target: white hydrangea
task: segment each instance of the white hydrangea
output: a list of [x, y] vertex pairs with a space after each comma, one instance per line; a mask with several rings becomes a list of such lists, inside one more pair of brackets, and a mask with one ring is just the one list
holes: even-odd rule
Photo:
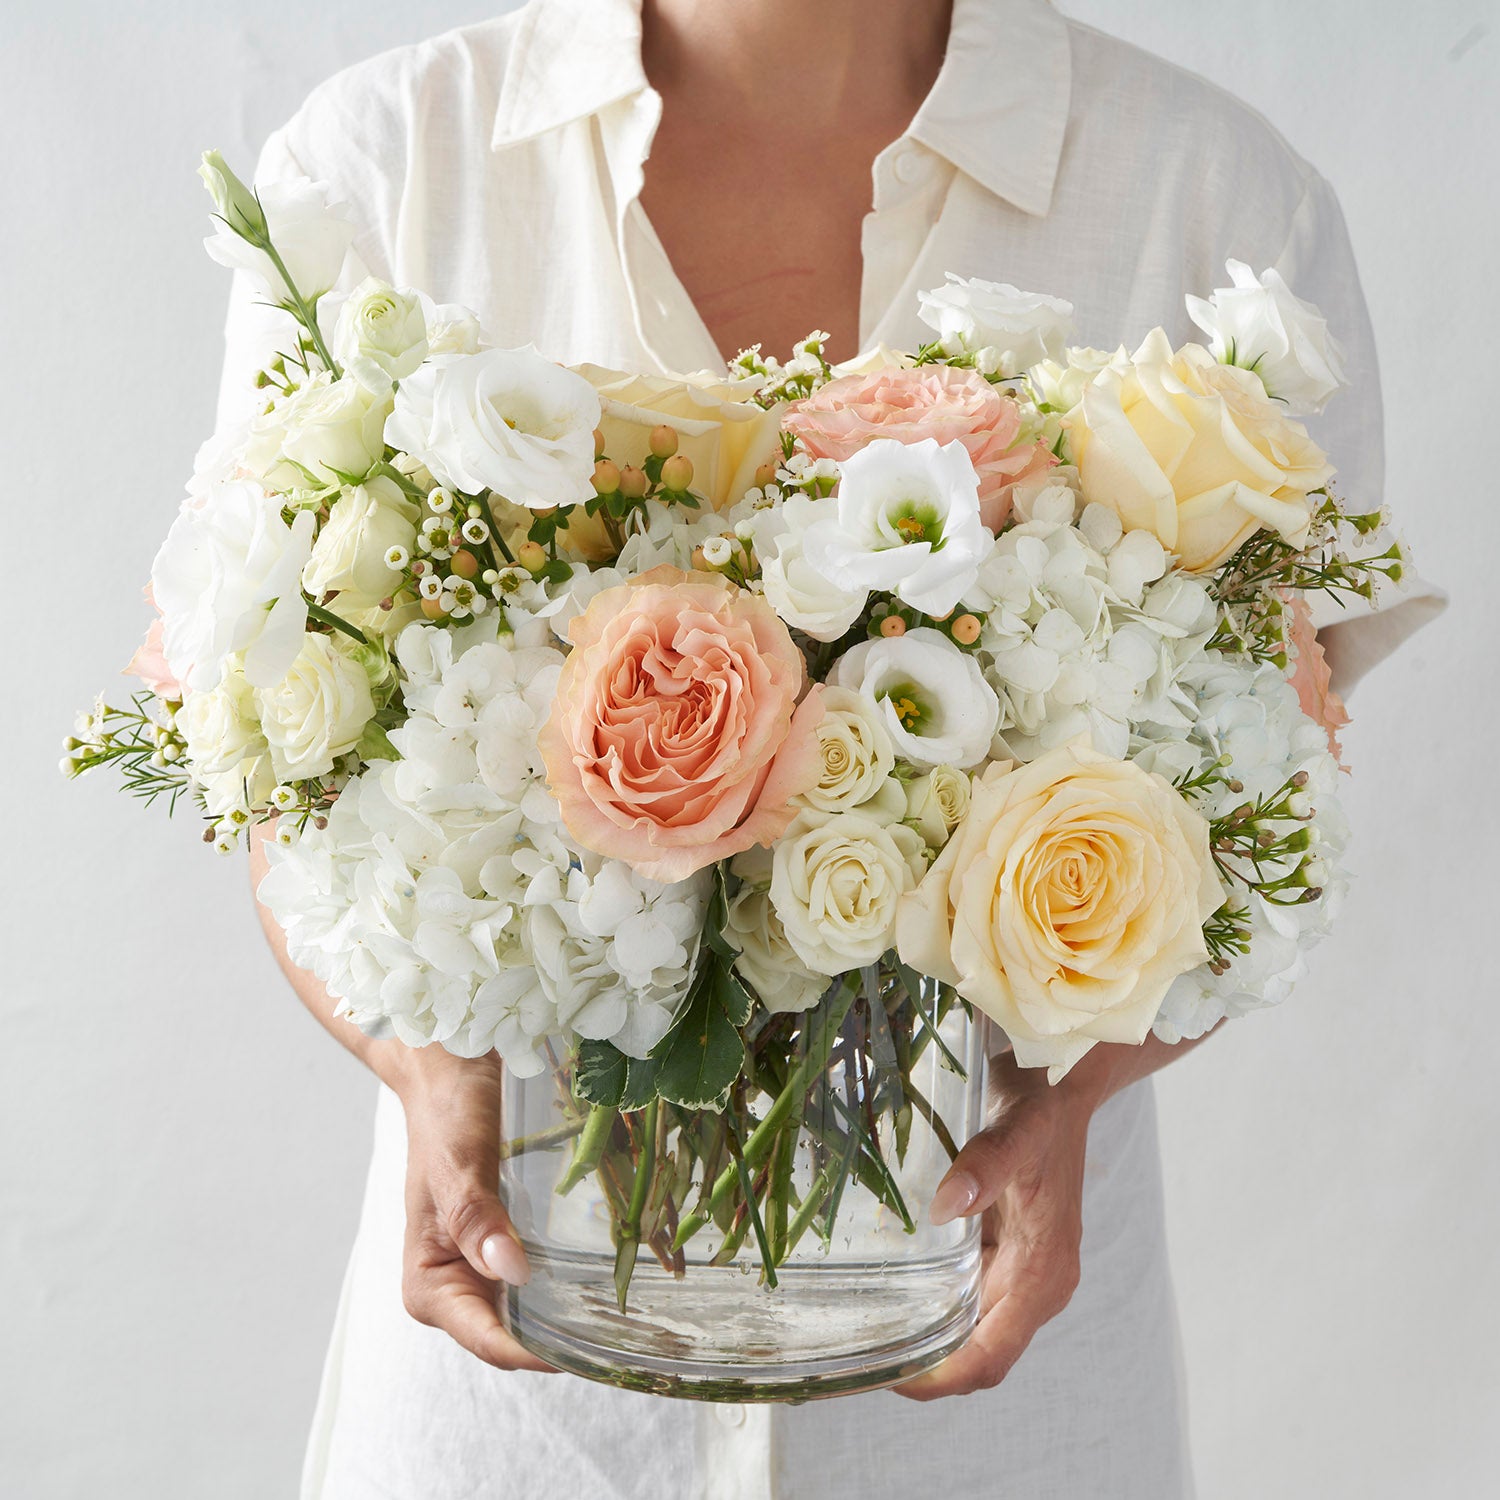
[[[1306, 953], [1325, 935], [1338, 913], [1349, 884], [1344, 862], [1349, 829], [1338, 795], [1339, 767], [1329, 750], [1325, 731], [1302, 712], [1294, 689], [1276, 666], [1209, 652], [1179, 675], [1178, 688], [1191, 704], [1195, 721], [1186, 737], [1145, 738], [1136, 742], [1133, 759], [1173, 780], [1200, 772], [1218, 757], [1229, 756], [1226, 773], [1242, 790], [1222, 784], [1195, 802], [1207, 818], [1222, 817], [1247, 802], [1270, 796], [1299, 771], [1308, 777], [1300, 796], [1306, 800], [1323, 895], [1313, 902], [1285, 906], [1262, 898], [1234, 880], [1225, 880], [1226, 897], [1249, 913], [1250, 951], [1234, 958], [1221, 976], [1205, 966], [1177, 978], [1155, 1019], [1155, 1033], [1168, 1043], [1199, 1036], [1222, 1019], [1283, 1001], [1306, 970]], [[1290, 873], [1291, 861], [1266, 872]]]
[[685, 993], [696, 956], [708, 891], [708, 875], [670, 887], [642, 879], [619, 863], [580, 851], [568, 841], [543, 779], [536, 734], [550, 707], [563, 658], [553, 647], [526, 644], [480, 623], [459, 631], [414, 624], [396, 642], [409, 718], [390, 736], [402, 759], [372, 764], [342, 791], [321, 831], [313, 826], [290, 849], [272, 845], [260, 895], [286, 931], [289, 955], [322, 979], [347, 1017], [372, 1035], [393, 1035], [413, 1046], [435, 1041], [463, 1056], [497, 1050], [517, 1076], [533, 1076], [546, 1065], [546, 1040], [573, 1034], [609, 1039], [631, 1054], [643, 1054], [663, 1035]]
[[1086, 734], [1096, 751], [1122, 759], [1127, 753], [1132, 727], [1147, 724], [1181, 731], [1192, 722], [1190, 708], [1176, 682], [1185, 664], [1197, 658], [1214, 622], [1214, 606], [1202, 583], [1168, 572], [1169, 560], [1157, 539], [1145, 531], [1123, 532], [1118, 517], [1102, 506], [1088, 505], [1074, 525], [1075, 495], [1064, 485], [1017, 497], [1019, 522], [1001, 536], [966, 603], [988, 612], [979, 657], [1002, 706], [994, 753], [1026, 761]]

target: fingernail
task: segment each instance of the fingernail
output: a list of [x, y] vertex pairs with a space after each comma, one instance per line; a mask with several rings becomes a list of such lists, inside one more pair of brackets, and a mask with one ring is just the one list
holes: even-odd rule
[[967, 1213], [978, 1199], [980, 1190], [978, 1182], [964, 1171], [952, 1171], [941, 1182], [932, 1200], [929, 1211], [930, 1222], [934, 1225], [941, 1225]]
[[481, 1245], [480, 1255], [485, 1267], [494, 1278], [514, 1286], [524, 1285], [529, 1280], [530, 1270], [525, 1254], [518, 1241], [509, 1235], [497, 1233], [486, 1238]]

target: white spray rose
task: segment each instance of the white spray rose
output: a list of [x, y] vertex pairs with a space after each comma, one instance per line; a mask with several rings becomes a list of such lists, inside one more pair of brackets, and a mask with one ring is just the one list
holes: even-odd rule
[[1060, 358], [1073, 314], [1073, 305], [1063, 300], [1020, 290], [1008, 284], [965, 278], [949, 273], [946, 286], [919, 293], [919, 318], [936, 331], [946, 350], [952, 354], [990, 349], [1000, 351], [999, 373], [1015, 375], [1046, 358]]
[[1234, 259], [1225, 263], [1233, 286], [1215, 290], [1208, 301], [1192, 296], [1186, 298], [1187, 310], [1194, 323], [1210, 337], [1210, 350], [1221, 362], [1256, 371], [1270, 395], [1285, 403], [1290, 415], [1316, 414], [1345, 382], [1340, 348], [1316, 306], [1295, 296], [1275, 268], [1265, 270], [1258, 280], [1250, 267]]
[[398, 576], [385, 564], [385, 552], [398, 546], [410, 552], [414, 544], [418, 508], [392, 479], [379, 475], [363, 485], [345, 489], [332, 506], [302, 574], [304, 589], [316, 599], [330, 593], [339, 593], [341, 612], [369, 610], [390, 594]]
[[479, 352], [481, 345], [481, 329], [477, 314], [461, 304], [438, 304], [418, 291], [427, 330], [428, 356], [433, 357], [444, 355], [470, 355]]
[[358, 646], [342, 636], [306, 634], [300, 652], [283, 679], [273, 687], [256, 689], [255, 702], [277, 777], [284, 782], [329, 775], [336, 759], [354, 749], [375, 711], [368, 673]]
[[430, 360], [400, 386], [385, 435], [391, 445], [420, 459], [442, 484], [469, 494], [492, 490], [531, 510], [582, 502], [592, 494], [595, 431], [601, 415], [600, 398], [586, 380], [527, 349], [494, 350]]
[[774, 846], [770, 896], [788, 942], [810, 971], [832, 977], [876, 962], [894, 943], [896, 916], [902, 894], [913, 889], [927, 868], [925, 846], [919, 834], [900, 824], [882, 825], [857, 813], [827, 813], [811, 809], [800, 812]]
[[188, 760], [196, 779], [201, 781], [238, 767], [242, 761], [266, 751], [251, 689], [237, 660], [230, 658], [217, 685], [202, 692], [188, 692], [175, 721], [185, 740]]
[[427, 327], [421, 300], [416, 292], [401, 292], [372, 276], [355, 288], [339, 311], [332, 351], [347, 373], [372, 393], [383, 396], [393, 384], [413, 373], [427, 356], [429, 346]]
[[869, 598], [864, 588], [842, 589], [813, 566], [804, 554], [805, 533], [830, 506], [828, 501], [817, 501], [802, 495], [790, 495], [774, 514], [785, 524], [776, 539], [774, 552], [762, 558], [761, 571], [764, 596], [785, 623], [819, 641], [832, 642], [844, 635], [862, 612]]
[[287, 490], [338, 485], [344, 475], [363, 477], [384, 453], [383, 429], [391, 405], [388, 397], [377, 396], [349, 376], [336, 380], [326, 372], [313, 378], [252, 422], [242, 461], [245, 468], [261, 477], [272, 489]]
[[243, 652], [245, 677], [255, 686], [274, 684], [287, 669], [299, 649], [307, 618], [299, 580], [310, 546], [314, 521], [311, 513], [299, 513], [289, 527], [283, 519], [281, 502], [252, 482], [238, 481], [213, 486], [207, 495], [181, 509], [151, 567], [153, 595], [163, 617], [163, 650], [174, 677], [190, 689], [203, 691], [217, 684], [224, 659], [232, 652]]
[[926, 774], [913, 778], [906, 786], [905, 820], [918, 830], [931, 850], [941, 850], [967, 813], [971, 798], [969, 777], [962, 771], [947, 765], [938, 765]]
[[[304, 178], [270, 183], [258, 190], [266, 231], [303, 300], [311, 302], [331, 288], [337, 280], [353, 237], [353, 225], [345, 218], [343, 206], [330, 203], [326, 185]], [[286, 282], [266, 252], [242, 238], [230, 225], [244, 220], [220, 194], [224, 175], [220, 174], [217, 185], [209, 171], [203, 173], [222, 216], [216, 219], [214, 233], [204, 242], [208, 255], [219, 264], [251, 274], [270, 301], [283, 304], [290, 296]]]
[[792, 948], [770, 898], [772, 851], [759, 845], [732, 860], [731, 869], [743, 882], [728, 904], [723, 932], [740, 951], [733, 967], [770, 1013], [803, 1012], [816, 1004], [828, 987], [828, 977], [810, 972]]
[[999, 721], [999, 702], [975, 660], [935, 629], [922, 627], [896, 637], [874, 639], [856, 644], [836, 664], [828, 680], [836, 686], [853, 688], [875, 705], [900, 757], [923, 768], [946, 764], [965, 769], [986, 756]]
[[914, 608], [940, 618], [950, 612], [973, 583], [994, 539], [980, 518], [978, 477], [966, 449], [958, 442], [942, 445], [930, 437], [912, 445], [888, 439], [876, 439], [844, 461], [833, 512], [808, 528], [802, 545], [809, 564], [844, 591], [877, 590], [892, 593]]
[[795, 800], [826, 812], [852, 810], [874, 797], [893, 770], [895, 757], [892, 739], [878, 716], [876, 705], [852, 689], [833, 686], [815, 687], [825, 711], [815, 730], [823, 767], [817, 783]]

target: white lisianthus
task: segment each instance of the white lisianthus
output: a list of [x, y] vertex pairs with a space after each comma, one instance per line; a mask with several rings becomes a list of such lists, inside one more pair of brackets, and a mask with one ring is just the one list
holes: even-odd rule
[[817, 783], [793, 800], [826, 812], [853, 810], [874, 797], [895, 767], [894, 745], [875, 704], [858, 692], [839, 686], [814, 687], [825, 711], [815, 730], [823, 766]]
[[339, 612], [348, 617], [350, 610], [362, 613], [377, 607], [381, 599], [389, 595], [396, 578], [385, 560], [387, 551], [398, 546], [410, 552], [414, 543], [418, 508], [392, 479], [379, 475], [363, 485], [345, 489], [332, 506], [301, 575], [305, 590], [316, 599], [335, 592], [339, 595]]
[[[265, 230], [303, 301], [312, 303], [336, 283], [353, 237], [354, 227], [344, 216], [343, 205], [330, 203], [327, 186], [304, 177], [267, 184], [257, 192]], [[208, 253], [218, 264], [250, 274], [271, 301], [281, 304], [291, 298], [287, 283], [266, 252], [242, 238], [233, 225], [252, 227], [226, 196], [226, 171], [217, 170], [207, 156], [200, 173], [209, 187], [219, 211], [213, 234], [204, 242]], [[238, 188], [238, 180], [227, 173], [227, 180]]]
[[217, 485], [180, 511], [152, 565], [152, 590], [163, 617], [163, 650], [174, 677], [190, 689], [203, 691], [217, 684], [224, 659], [232, 652], [243, 653], [245, 677], [253, 686], [273, 685], [290, 665], [300, 646], [307, 616], [299, 579], [310, 549], [314, 521], [311, 513], [299, 513], [289, 527], [283, 518], [281, 502], [252, 482], [236, 481]]
[[256, 689], [255, 704], [279, 781], [305, 780], [330, 774], [338, 758], [354, 749], [376, 709], [364, 656], [369, 652], [341, 635], [305, 634], [301, 650], [284, 677], [272, 687]]
[[758, 846], [734, 858], [730, 869], [742, 881], [726, 908], [724, 934], [739, 951], [734, 967], [753, 995], [772, 1013], [802, 1012], [816, 1004], [828, 988], [828, 977], [811, 972], [792, 949], [770, 897], [772, 857], [770, 849]]
[[383, 429], [390, 406], [389, 396], [377, 396], [356, 380], [347, 376], [336, 380], [326, 372], [316, 376], [252, 422], [242, 458], [243, 466], [277, 490], [340, 485], [346, 475], [362, 479], [384, 453]]
[[905, 786], [906, 800], [904, 820], [919, 832], [930, 849], [941, 850], [967, 813], [971, 799], [970, 780], [966, 773], [950, 765], [938, 765], [929, 772], [911, 779]]
[[942, 445], [930, 438], [911, 444], [877, 438], [843, 462], [833, 513], [809, 526], [803, 540], [804, 555], [812, 567], [844, 591], [877, 590], [892, 593], [914, 608], [940, 618], [950, 612], [973, 583], [993, 539], [980, 517], [977, 475], [967, 451], [959, 442]]
[[936, 629], [921, 627], [896, 637], [871, 639], [855, 645], [837, 662], [828, 679], [832, 685], [854, 689], [875, 705], [900, 757], [922, 768], [945, 764], [965, 769], [978, 763], [988, 753], [999, 720], [999, 702], [976, 661]]
[[913, 889], [926, 870], [926, 846], [915, 831], [900, 824], [883, 825], [856, 813], [827, 813], [809, 808], [798, 814], [774, 846], [770, 898], [791, 947], [810, 971], [831, 977], [875, 963], [894, 943], [897, 910], [902, 894]]
[[412, 374], [427, 356], [429, 348], [427, 326], [420, 297], [414, 292], [398, 290], [372, 276], [355, 288], [339, 311], [332, 351], [347, 373], [377, 396], [388, 392], [393, 384]]
[[1341, 350], [1316, 306], [1295, 296], [1277, 270], [1268, 267], [1258, 279], [1248, 265], [1232, 259], [1225, 264], [1233, 286], [1215, 290], [1207, 301], [1190, 295], [1186, 299], [1187, 312], [1195, 324], [1209, 336], [1211, 351], [1218, 360], [1256, 372], [1270, 395], [1283, 403], [1293, 416], [1320, 413], [1329, 398], [1345, 383]]
[[474, 354], [431, 359], [400, 386], [385, 438], [394, 447], [420, 459], [443, 485], [471, 494], [492, 490], [532, 510], [577, 503], [591, 496], [595, 431], [600, 419], [600, 399], [586, 380], [527, 349], [493, 349]]
[[1007, 376], [1021, 373], [1045, 358], [1060, 358], [1074, 311], [1067, 301], [1021, 290], [1011, 285], [949, 274], [945, 286], [919, 293], [919, 318], [935, 331], [949, 354], [993, 349], [1001, 352], [997, 370]]
[[829, 508], [831, 503], [798, 494], [790, 495], [773, 514], [786, 523], [776, 540], [774, 553], [762, 557], [761, 573], [764, 596], [785, 623], [824, 643], [835, 641], [847, 632], [864, 609], [869, 596], [864, 588], [845, 589], [832, 582], [807, 559], [804, 549], [806, 533]]

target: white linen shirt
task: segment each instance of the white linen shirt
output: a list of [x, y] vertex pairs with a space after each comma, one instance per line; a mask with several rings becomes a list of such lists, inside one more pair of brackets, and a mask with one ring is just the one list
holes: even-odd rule
[[[592, 1500], [747, 1500], [908, 1496], [937, 1481], [946, 1495], [1059, 1500], [1169, 1500], [1189, 1492], [1150, 1083], [1121, 1093], [1095, 1117], [1090, 1137], [1081, 1289], [996, 1392], [920, 1407], [885, 1392], [795, 1408], [699, 1407], [572, 1380], [496, 1372], [405, 1315], [399, 1299], [404, 1141], [399, 1105], [382, 1090], [366, 1205], [343, 1293], [306, 1466], [303, 1495], [325, 1500], [588, 1497]], [[1297, 293], [1319, 303], [1345, 349], [1351, 383], [1315, 430], [1342, 470], [1344, 492], [1373, 509], [1382, 497], [1381, 411], [1374, 347], [1342, 218], [1331, 190], [1257, 114], [1203, 81], [1057, 14], [1044, 0], [958, 0], [939, 79], [903, 135], [877, 156], [862, 244], [861, 343], [911, 347], [923, 339], [915, 294], [955, 271], [1066, 297], [1076, 305], [1076, 341], [1111, 346], [1162, 324], [1175, 341], [1193, 336], [1182, 298], [1223, 284], [1226, 257], [1280, 269]], [[718, 366], [721, 356], [638, 203], [661, 102], [641, 68], [639, 0], [534, 0], [520, 11], [377, 57], [329, 80], [265, 146], [258, 180], [304, 174], [329, 183], [357, 225], [356, 251], [373, 274], [476, 309], [491, 343], [532, 345], [556, 360], [667, 372]], [[221, 422], [245, 415], [260, 397], [248, 383], [271, 345], [267, 316], [242, 283], [232, 296]], [[1425, 590], [1398, 607], [1330, 633], [1347, 681], [1441, 607]]]

